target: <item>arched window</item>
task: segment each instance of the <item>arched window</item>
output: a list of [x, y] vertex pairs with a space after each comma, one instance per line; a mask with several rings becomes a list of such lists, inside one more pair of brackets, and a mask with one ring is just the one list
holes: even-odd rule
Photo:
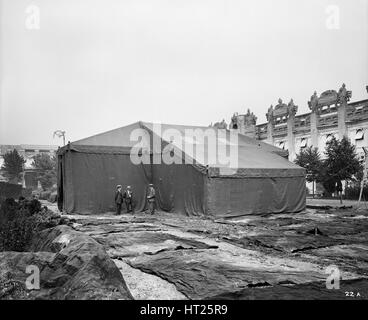
[[308, 142], [307, 138], [303, 138], [301, 139], [301, 143], [300, 147], [302, 148], [306, 148], [308, 144]]
[[286, 142], [282, 141], [278, 143], [278, 147], [284, 150], [285, 150], [285, 143]]
[[355, 140], [363, 140], [364, 138], [364, 131], [363, 129], [359, 129], [357, 130], [356, 131]]

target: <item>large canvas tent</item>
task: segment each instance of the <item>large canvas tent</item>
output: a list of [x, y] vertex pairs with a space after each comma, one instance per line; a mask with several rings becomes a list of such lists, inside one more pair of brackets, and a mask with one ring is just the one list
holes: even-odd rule
[[[198, 130], [202, 132], [209, 128], [177, 125], [157, 125], [145, 122], [138, 122], [130, 125], [70, 143], [58, 151], [58, 208], [69, 213], [75, 212], [89, 214], [114, 211], [114, 193], [117, 184], [133, 186], [136, 212], [146, 209], [146, 192], [148, 183], [154, 183], [157, 192], [156, 203], [159, 209], [170, 212], [183, 213], [189, 215], [207, 214], [219, 217], [232, 217], [245, 215], [302, 211], [305, 207], [305, 170], [285, 159], [288, 153], [275, 147], [236, 133], [237, 143], [231, 146], [232, 142], [229, 130], [224, 136], [216, 135], [215, 139], [189, 140], [185, 138], [187, 130]], [[149, 153], [138, 156], [147, 156], [148, 162], [136, 164], [132, 161], [131, 154], [138, 142], [131, 138], [137, 130], [141, 133], [140, 144], [149, 147]], [[218, 157], [229, 151], [229, 146], [236, 149], [236, 167], [221, 164], [210, 158]], [[181, 143], [171, 139], [169, 134], [174, 131], [182, 135]], [[174, 160], [172, 164], [154, 161], [166, 156]]]

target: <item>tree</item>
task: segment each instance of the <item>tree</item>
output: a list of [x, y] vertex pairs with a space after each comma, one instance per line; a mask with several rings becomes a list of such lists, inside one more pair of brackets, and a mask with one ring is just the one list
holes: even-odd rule
[[320, 175], [322, 168], [322, 160], [317, 148], [314, 148], [310, 146], [304, 150], [301, 150], [301, 151], [296, 157], [295, 163], [300, 166], [306, 169], [307, 177], [306, 175], [306, 180], [313, 183], [313, 196], [314, 198], [315, 188], [315, 182], [320, 180]]
[[40, 153], [36, 155], [33, 158], [32, 166], [37, 169], [44, 171], [56, 170], [56, 160], [55, 156], [52, 157], [48, 154], [44, 153]]
[[10, 152], [5, 153], [3, 157], [4, 161], [2, 168], [5, 172], [5, 175], [8, 177], [9, 181], [17, 183], [19, 182], [21, 173], [23, 172], [23, 168], [26, 161], [25, 160], [18, 152], [15, 148], [13, 151], [8, 151]]
[[51, 157], [49, 154], [41, 153], [33, 157], [33, 159], [32, 166], [39, 171], [39, 175], [38, 178], [40, 182], [43, 189], [48, 189], [52, 187], [56, 182], [56, 157], [54, 156]]
[[356, 152], [355, 146], [345, 137], [339, 141], [334, 137], [327, 143], [325, 152], [326, 158], [324, 162], [324, 185], [328, 186], [332, 190], [340, 192], [340, 201], [342, 204], [342, 196], [341, 191], [342, 181], [350, 181], [359, 176], [360, 176], [363, 169]]

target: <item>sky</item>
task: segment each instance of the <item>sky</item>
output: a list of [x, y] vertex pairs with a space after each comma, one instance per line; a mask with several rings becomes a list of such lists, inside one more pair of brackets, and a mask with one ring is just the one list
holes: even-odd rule
[[307, 102], [315, 90], [319, 93], [331, 89], [338, 90], [344, 81], [353, 94], [353, 101], [368, 99], [365, 87], [368, 83], [368, 0], [133, 0], [0, 0], [0, 144], [61, 144], [60, 139], [53, 139], [53, 132], [58, 129], [66, 131], [66, 139], [72, 141], [139, 121], [194, 125], [207, 125], [224, 119], [229, 123], [233, 112], [246, 113], [248, 108], [258, 116], [258, 124], [266, 122], [265, 114], [271, 104], [275, 105], [280, 97], [287, 103], [292, 97], [299, 108], [298, 114], [308, 112]]

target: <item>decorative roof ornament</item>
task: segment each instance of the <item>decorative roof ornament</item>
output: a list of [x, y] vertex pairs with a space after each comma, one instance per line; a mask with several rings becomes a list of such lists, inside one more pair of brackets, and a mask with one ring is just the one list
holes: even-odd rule
[[326, 106], [330, 107], [332, 105], [341, 105], [346, 103], [349, 102], [352, 95], [351, 91], [346, 90], [346, 86], [344, 83], [341, 88], [340, 88], [338, 92], [334, 90], [328, 90], [324, 92], [318, 97], [316, 92], [315, 91], [308, 104], [309, 107], [312, 112], [319, 112], [319, 108]]
[[227, 124], [224, 119], [220, 122], [217, 122], [212, 126], [218, 129], [225, 129], [226, 131], [227, 127]]
[[285, 110], [287, 106], [284, 102], [283, 104], [283, 100], [280, 98], [279, 97], [278, 103], [279, 104], [275, 106], [275, 110], [284, 109], [285, 107]]
[[255, 113], [251, 112], [249, 108], [248, 108], [247, 112], [245, 116], [245, 124], [248, 125], [256, 125], [257, 119], [257, 117], [253, 114]]
[[311, 111], [313, 112], [317, 112], [318, 106], [318, 101], [319, 99], [316, 91], [314, 91], [314, 93], [311, 97], [309, 102], [308, 100], [308, 105]]
[[231, 129], [238, 129], [239, 127], [239, 116], [237, 112], [235, 112], [232, 117], [231, 119], [230, 128]]
[[285, 104], [281, 98], [278, 100], [278, 104], [275, 107], [273, 112], [273, 116], [274, 118], [287, 116], [288, 114], [288, 108], [287, 104]]
[[274, 122], [273, 121], [274, 109], [273, 105], [271, 105], [266, 114], [267, 121], [270, 123]]
[[337, 101], [339, 104], [343, 104], [349, 102], [352, 96], [352, 92], [351, 91], [347, 91], [345, 83], [343, 83], [341, 88], [339, 90], [337, 96]]
[[298, 106], [295, 105], [293, 100], [292, 98], [288, 105], [288, 116], [295, 116], [298, 110]]

